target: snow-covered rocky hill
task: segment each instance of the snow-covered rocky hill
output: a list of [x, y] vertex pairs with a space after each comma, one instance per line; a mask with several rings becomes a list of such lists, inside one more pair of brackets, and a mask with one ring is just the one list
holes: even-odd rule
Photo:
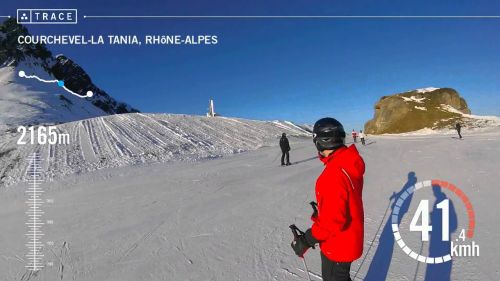
[[464, 98], [460, 96], [458, 92], [451, 88], [439, 88], [429, 87], [382, 97], [375, 105], [375, 111], [374, 118], [368, 121], [365, 125], [365, 132], [369, 134], [391, 134], [410, 133], [416, 131], [432, 133], [441, 133], [445, 130], [453, 129], [457, 122], [461, 123], [463, 128], [470, 129], [487, 128], [496, 127], [500, 125], [500, 118], [472, 115]]
[[71, 142], [67, 145], [16, 145], [20, 134], [12, 130], [4, 132], [0, 141], [0, 185], [7, 185], [22, 179], [26, 168], [25, 158], [31, 153], [38, 151], [44, 160], [44, 169], [48, 179], [72, 173], [78, 173], [105, 168], [145, 163], [214, 158], [255, 149], [268, 145], [275, 145], [283, 132], [291, 136], [304, 137], [311, 136], [308, 132], [290, 122], [270, 121], [256, 121], [233, 118], [162, 114], [150, 114], [133, 113], [104, 116], [57, 125], [59, 134], [69, 134]]
[[[461, 112], [450, 106], [442, 104], [439, 109], [444, 112], [448, 112], [455, 115], [454, 117], [448, 119], [446, 118], [438, 121], [432, 126], [414, 131], [404, 133], [392, 134], [383, 134], [383, 136], [394, 136], [398, 137], [409, 136], [444, 135], [453, 135], [457, 133], [453, 125], [459, 122], [462, 127], [462, 132], [466, 132], [468, 134], [496, 134], [500, 128], [500, 117], [496, 116], [487, 116], [468, 114]], [[448, 126], [438, 127], [438, 124], [442, 123], [447, 122]]]
[[[50, 51], [43, 45], [27, 44], [19, 44], [17, 38], [21, 35], [29, 35], [27, 28], [16, 23], [16, 19], [10, 18], [0, 24], [0, 133], [5, 127], [23, 125], [60, 123], [111, 114], [139, 112], [128, 104], [117, 101], [103, 90], [94, 85], [89, 75], [76, 63], [67, 57], [60, 55], [54, 57]], [[35, 76], [44, 80], [64, 82], [64, 87], [77, 95], [70, 94], [56, 83], [45, 83], [36, 79], [27, 79], [27, 76]], [[83, 98], [89, 91], [92, 92], [92, 96]], [[21, 71], [26, 74], [23, 78], [18, 76]]]
[[18, 66], [8, 65], [0, 68], [0, 132], [21, 125], [51, 124], [55, 124], [90, 118], [99, 116], [108, 115], [103, 110], [93, 105], [89, 100], [78, 97], [67, 92], [55, 83], [44, 83], [34, 79], [29, 79], [19, 76], [19, 71], [24, 71], [26, 75], [34, 75], [45, 80], [55, 80], [40, 64], [39, 60], [29, 58], [16, 64]]
[[[39, 152], [45, 160], [44, 173], [48, 180], [64, 175], [89, 171], [105, 168], [145, 163], [214, 158], [230, 154], [251, 150], [274, 143], [283, 132], [293, 136], [309, 136], [310, 133], [288, 121], [255, 121], [221, 117], [211, 118], [196, 116], [160, 114], [142, 114], [127, 104], [117, 101], [93, 84], [88, 74], [77, 64], [65, 56], [60, 55], [53, 57], [50, 51], [41, 45], [18, 45], [16, 36], [28, 34], [28, 30], [13, 19], [9, 19], [0, 25], [0, 186], [8, 185], [21, 180], [26, 169], [24, 161], [31, 152]], [[16, 144], [20, 135], [17, 131], [18, 126], [37, 126], [40, 125], [57, 125], [57, 129], [60, 134], [69, 134], [70, 144], [45, 145], [41, 146]], [[92, 96], [83, 98], [88, 91], [92, 91]], [[61, 87], [57, 81], [64, 82]]]

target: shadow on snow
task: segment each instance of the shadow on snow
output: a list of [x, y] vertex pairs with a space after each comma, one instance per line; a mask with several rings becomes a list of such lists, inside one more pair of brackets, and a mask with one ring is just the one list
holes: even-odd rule
[[[428, 242], [429, 250], [429, 257], [440, 257], [450, 253], [451, 242], [449, 241], [442, 241], [442, 209], [437, 208], [437, 204], [444, 200], [449, 199], [449, 222], [450, 240], [452, 233], [456, 232], [458, 223], [454, 206], [452, 200], [448, 198], [442, 190], [440, 186], [432, 186], [433, 192], [435, 198], [432, 210], [430, 214], [430, 222], [432, 226], [432, 230], [430, 233], [430, 241]], [[392, 260], [395, 242], [391, 224], [392, 224], [391, 216], [389, 215], [379, 239], [377, 249], [374, 255], [364, 280], [369, 281], [375, 281], [386, 280]], [[452, 261], [439, 264], [427, 264], [424, 281], [438, 280], [443, 281], [451, 280]], [[393, 193], [388, 200], [394, 199], [391, 206], [391, 211], [395, 207], [395, 203], [401, 194], [407, 189], [417, 183], [417, 178], [414, 172], [409, 172], [407, 181], [398, 193]], [[412, 193], [404, 202], [400, 209], [398, 224], [400, 224], [402, 219], [409, 209], [412, 199]], [[417, 277], [419, 262], [413, 279], [416, 280]], [[420, 250], [422, 252], [423, 245], [422, 243]]]

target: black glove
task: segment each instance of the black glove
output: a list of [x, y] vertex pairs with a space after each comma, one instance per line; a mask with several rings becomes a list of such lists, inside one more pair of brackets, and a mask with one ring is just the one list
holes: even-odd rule
[[301, 234], [297, 236], [297, 238], [292, 241], [291, 246], [294, 251], [296, 255], [302, 258], [308, 249], [312, 247], [314, 250], [314, 245], [319, 242], [319, 241], [312, 236], [312, 232], [309, 228], [305, 233], [301, 233]]
[[313, 214], [311, 216], [311, 220], [314, 222], [316, 222], [318, 214], [317, 205], [317, 203], [313, 201], [311, 202], [310, 203], [311, 207], [312, 205], [313, 210]]

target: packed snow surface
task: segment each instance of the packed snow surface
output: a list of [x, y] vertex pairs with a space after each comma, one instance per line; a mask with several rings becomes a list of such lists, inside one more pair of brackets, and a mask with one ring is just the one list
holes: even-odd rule
[[234, 118], [163, 114], [149, 114], [134, 113], [130, 114], [111, 115], [57, 125], [58, 134], [70, 134], [70, 144], [44, 145], [40, 146], [30, 145], [17, 145], [16, 143], [20, 135], [15, 129], [4, 132], [0, 141], [0, 186], [8, 185], [20, 180], [25, 170], [23, 160], [36, 150], [46, 159], [43, 172], [48, 179], [52, 180], [67, 174], [80, 173], [106, 168], [157, 162], [188, 161], [219, 157], [251, 150], [276, 143], [283, 132], [296, 137], [310, 137], [309, 133], [289, 122], [271, 121], [257, 121]]
[[[44, 249], [45, 259], [54, 263], [54, 267], [46, 267], [35, 275], [30, 275], [25, 268], [26, 262], [26, 184], [20, 183], [0, 189], [0, 280], [101, 280], [159, 280], [305, 280], [301, 262], [290, 249], [292, 235], [288, 226], [293, 223], [304, 230], [311, 225], [309, 202], [314, 199], [314, 182], [323, 169], [310, 139], [291, 138], [291, 159], [294, 165], [287, 167], [279, 167], [280, 151], [275, 138], [268, 147], [207, 161], [144, 164], [104, 169], [72, 175], [43, 184], [44, 198], [53, 198], [55, 203], [43, 205], [44, 219], [54, 219], [54, 225], [44, 225], [44, 241], [54, 241], [54, 246], [46, 245]], [[363, 257], [352, 264], [351, 273], [353, 280], [500, 280], [500, 274], [497, 269], [500, 244], [496, 242], [500, 228], [495, 207], [500, 196], [498, 169], [500, 165], [500, 131], [474, 133], [463, 130], [464, 140], [451, 136], [403, 136], [367, 137], [367, 146], [357, 145], [366, 163], [364, 192], [365, 218], [365, 244]], [[408, 257], [394, 241], [390, 225], [391, 206], [394, 202], [393, 195], [414, 183], [431, 179], [440, 179], [453, 183], [464, 191], [469, 198], [476, 214], [475, 241], [480, 247], [480, 257], [456, 258], [432, 278], [426, 276], [433, 268]], [[65, 129], [70, 131], [78, 147], [43, 150], [44, 162], [52, 171], [100, 162], [94, 156], [99, 149], [110, 159], [127, 159], [132, 151], [144, 149], [145, 144], [155, 143], [161, 148], [178, 145], [196, 154], [199, 147], [214, 145], [229, 148], [259, 146], [258, 136], [273, 127], [265, 123], [258, 129], [226, 143], [209, 144], [209, 134], [230, 134], [226, 126], [240, 123], [237, 130], [253, 125], [247, 121], [218, 119], [219, 129], [213, 131], [207, 118], [198, 119], [188, 132], [200, 134], [189, 138], [185, 133], [188, 129], [169, 116], [124, 115], [69, 124]], [[431, 210], [437, 201], [432, 189], [421, 189], [412, 196], [407, 214], [403, 214], [400, 229], [406, 245], [425, 256], [433, 246], [420, 240], [420, 233], [407, 230], [420, 199], [429, 199]], [[457, 221], [457, 229], [450, 234], [453, 241], [458, 237], [460, 230], [467, 227], [466, 209], [457, 195], [444, 191], [455, 207], [449, 215]], [[318, 250], [308, 250], [306, 257], [314, 281], [320, 274], [320, 259]], [[72, 160], [54, 165], [51, 155]], [[171, 138], [160, 137], [160, 131], [169, 134]], [[441, 221], [433, 217], [440, 212], [433, 211], [431, 220]]]

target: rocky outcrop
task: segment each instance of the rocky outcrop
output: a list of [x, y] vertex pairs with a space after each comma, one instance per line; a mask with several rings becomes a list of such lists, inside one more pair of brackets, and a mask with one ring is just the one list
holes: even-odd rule
[[53, 54], [43, 45], [29, 44], [18, 45], [18, 37], [29, 35], [27, 28], [17, 23], [15, 18], [9, 18], [0, 25], [0, 66], [12, 65], [13, 66], [17, 65], [17, 62], [24, 60], [27, 57], [33, 57], [39, 59], [44, 64], [45, 68]]
[[451, 88], [426, 88], [382, 97], [376, 104], [374, 118], [365, 124], [365, 132], [369, 134], [402, 133], [414, 131], [426, 128], [437, 129], [449, 127], [462, 118], [462, 114], [470, 114], [471, 112], [467, 105], [466, 101], [459, 95], [457, 91]]

